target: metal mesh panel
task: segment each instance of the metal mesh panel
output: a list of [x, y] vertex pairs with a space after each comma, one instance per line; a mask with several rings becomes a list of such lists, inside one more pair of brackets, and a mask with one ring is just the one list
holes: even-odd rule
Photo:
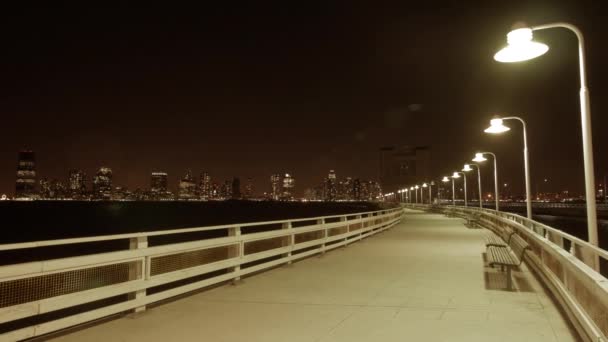
[[245, 243], [244, 250], [245, 248], [245, 255], [247, 255], [264, 251], [283, 247], [289, 245], [288, 237], [279, 237], [261, 240], [249, 242]]
[[339, 227], [333, 228], [328, 230], [328, 236], [333, 236], [342, 234], [347, 232], [347, 226], [341, 226], [343, 227]]
[[83, 269], [38, 276], [15, 280], [0, 282], [0, 307], [6, 307], [87, 290], [115, 284], [125, 282], [136, 278], [137, 271], [140, 261], [122, 263], [95, 267]]
[[296, 234], [294, 239], [296, 244], [299, 243], [315, 240], [323, 238], [324, 232], [322, 231], [313, 231], [311, 232], [304, 233], [298, 234]]
[[236, 248], [236, 245], [232, 245], [228, 246], [224, 246], [204, 249], [199, 250], [173, 254], [169, 255], [152, 258], [150, 273], [152, 276], [165, 273], [189, 268], [199, 266], [218, 261], [228, 259], [230, 250], [230, 248]]

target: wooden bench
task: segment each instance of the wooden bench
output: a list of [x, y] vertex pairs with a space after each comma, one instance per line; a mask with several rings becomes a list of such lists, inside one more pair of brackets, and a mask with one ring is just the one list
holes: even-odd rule
[[505, 266], [507, 269], [507, 289], [512, 290], [511, 268], [519, 266], [522, 263], [525, 250], [529, 248], [528, 243], [516, 234], [512, 234], [509, 240], [508, 248], [496, 246], [488, 246], [486, 252], [490, 267], [501, 266], [501, 271], [504, 271]]
[[487, 235], [485, 239], [485, 243], [486, 247], [491, 246], [503, 247], [503, 248], [507, 247], [508, 244], [515, 231], [510, 229], [506, 229], [508, 230], [502, 231], [503, 232], [497, 234], [491, 233]]

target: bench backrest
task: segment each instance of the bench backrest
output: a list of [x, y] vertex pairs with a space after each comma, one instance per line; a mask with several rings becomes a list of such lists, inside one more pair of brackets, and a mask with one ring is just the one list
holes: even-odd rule
[[509, 241], [509, 245], [511, 249], [515, 254], [521, 263], [525, 250], [529, 248], [529, 244], [518, 235], [517, 234], [513, 234], [510, 239]]

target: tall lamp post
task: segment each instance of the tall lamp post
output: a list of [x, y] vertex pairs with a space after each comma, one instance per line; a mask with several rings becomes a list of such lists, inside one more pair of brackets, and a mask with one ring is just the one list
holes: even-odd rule
[[[450, 181], [447, 176], [445, 176], [442, 178], [442, 182], [445, 183], [449, 182]], [[454, 195], [452, 190], [453, 200], [452, 204], [455, 205], [455, 200]], [[452, 177], [452, 189], [454, 189], [454, 181]]]
[[587, 206], [587, 219], [589, 242], [597, 247], [598, 243], [597, 216], [596, 208], [594, 162], [593, 157], [591, 117], [589, 93], [587, 83], [585, 62], [584, 39], [582, 32], [575, 26], [568, 23], [558, 22], [526, 28], [522, 28], [511, 31], [507, 36], [508, 45], [499, 52], [495, 54], [494, 59], [500, 62], [516, 62], [523, 61], [538, 57], [542, 55], [548, 51], [548, 46], [544, 44], [532, 41], [533, 35], [533, 31], [555, 28], [564, 28], [573, 32], [576, 36], [578, 40], [579, 70], [580, 78], [580, 91], [579, 96], [580, 102], [583, 151], [585, 178], [586, 204]]
[[483, 208], [482, 188], [481, 183], [480, 170], [479, 165], [475, 164], [464, 164], [464, 169], [463, 167], [462, 171], [467, 172], [474, 170], [470, 167], [473, 166], [477, 169], [478, 181], [479, 201], [479, 205], [480, 209]]
[[525, 184], [526, 194], [526, 198], [527, 218], [532, 220], [532, 212], [530, 182], [529, 157], [527, 142], [527, 134], [526, 123], [522, 118], [514, 116], [509, 116], [511, 117], [495, 118], [490, 121], [491, 126], [484, 130], [487, 133], [495, 134], [499, 134], [510, 130], [510, 128], [504, 125], [503, 122], [505, 120], [516, 120], [521, 122], [523, 126], [524, 159]]
[[488, 160], [482, 155], [487, 154], [488, 154], [493, 156], [494, 164], [494, 175], [495, 195], [495, 203], [496, 211], [500, 210], [499, 209], [499, 197], [498, 186], [497, 165], [497, 159], [495, 154], [491, 152], [479, 152], [475, 154], [475, 158], [471, 160], [478, 163]]
[[417, 202], [412, 202], [413, 198], [411, 196], [411, 192], [415, 190], [416, 189], [412, 186], [411, 188], [410, 186], [410, 201], [411, 203], [415, 203]]
[[416, 204], [418, 204], [418, 191], [419, 187], [418, 185], [415, 185], [414, 189], [415, 188]]

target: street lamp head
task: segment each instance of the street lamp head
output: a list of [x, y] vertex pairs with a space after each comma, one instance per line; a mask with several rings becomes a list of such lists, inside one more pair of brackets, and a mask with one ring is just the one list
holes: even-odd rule
[[483, 153], [475, 153], [475, 158], [471, 160], [475, 162], [482, 162], [487, 160], [488, 159], [483, 156]]
[[430, 186], [434, 186], [435, 184], [434, 180], [433, 182], [432, 180], [430, 183]]
[[473, 170], [470, 166], [469, 164], [464, 164], [464, 166], [462, 170], [462, 171], [466, 172], [473, 171]]
[[442, 182], [449, 182], [449, 180], [447, 176], [444, 176], [442, 180]]
[[490, 127], [487, 128], [483, 131], [487, 133], [497, 134], [505, 132], [510, 130], [511, 129], [503, 124], [503, 119], [497, 118], [494, 119], [491, 119], [490, 123]]
[[533, 36], [532, 29], [528, 28], [521, 28], [512, 31], [507, 34], [507, 39], [508, 45], [494, 55], [494, 59], [499, 62], [503, 62], [507, 63], [525, 61], [538, 57], [546, 53], [549, 49], [548, 45], [541, 43], [532, 41]]
[[427, 187], [428, 187], [427, 183], [423, 183], [422, 187], [426, 188]]
[[413, 191], [414, 189], [414, 187], [411, 187], [410, 190]]
[[415, 187], [416, 190], [420, 188], [419, 187], [417, 184]]
[[456, 178], [454, 179], [460, 178], [460, 176], [458, 172], [454, 172], [452, 176], [452, 178]]

